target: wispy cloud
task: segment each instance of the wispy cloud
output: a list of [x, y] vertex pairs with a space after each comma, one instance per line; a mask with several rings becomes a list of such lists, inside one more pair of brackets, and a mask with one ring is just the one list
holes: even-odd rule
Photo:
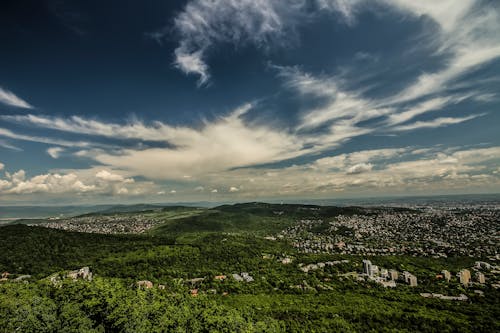
[[466, 121], [471, 120], [483, 115], [484, 114], [478, 115], [473, 115], [465, 117], [442, 117], [438, 118], [428, 121], [419, 121], [406, 125], [396, 126], [391, 129], [394, 131], [406, 131], [419, 129], [424, 128], [435, 128], [454, 124], [458, 124]]
[[55, 159], [57, 159], [61, 156], [60, 155], [64, 150], [64, 148], [60, 147], [51, 147], [47, 149], [47, 151], [48, 155]]
[[54, 145], [58, 145], [68, 147], [87, 147], [91, 145], [89, 142], [81, 141], [71, 141], [56, 139], [45, 137], [25, 135], [23, 134], [18, 134], [9, 130], [4, 128], [0, 128], [0, 136], [6, 137], [17, 140], [36, 142]]
[[[175, 51], [175, 66], [187, 74], [194, 74], [199, 76], [198, 85], [206, 84], [210, 78], [209, 67], [206, 62], [207, 55], [216, 44], [229, 43], [234, 45], [245, 44], [251, 44], [264, 50], [279, 45], [286, 45], [293, 38], [293, 31], [296, 26], [308, 22], [311, 16], [318, 11], [336, 12], [346, 23], [351, 24], [355, 21], [354, 8], [359, 1], [329, 0], [317, 0], [313, 1], [301, 0], [282, 0], [278, 1], [258, 0], [242, 0], [238, 1], [228, 0], [191, 0], [174, 20], [174, 26], [179, 38], [179, 44]], [[155, 39], [160, 38], [159, 33], [154, 34]]]
[[33, 109], [34, 107], [24, 100], [17, 96], [12, 92], [1, 87], [0, 88], [0, 102], [7, 105], [16, 107], [21, 108], [29, 109]]
[[417, 16], [427, 16], [433, 19], [440, 27], [439, 31], [428, 34], [422, 43], [434, 44], [437, 50], [436, 55], [447, 56], [446, 65], [443, 69], [433, 72], [424, 72], [412, 83], [391, 99], [392, 102], [405, 102], [445, 91], [453, 86], [456, 79], [495, 59], [500, 57], [500, 37], [497, 33], [500, 29], [500, 14], [495, 4], [487, 4], [481, 7], [477, 1], [467, 0], [458, 2], [451, 0], [437, 2], [433, 1], [387, 0], [385, 1], [404, 12]]
[[5, 140], [1, 140], [0, 138], [0, 147], [16, 151], [22, 151], [22, 149], [14, 145], [13, 145]]

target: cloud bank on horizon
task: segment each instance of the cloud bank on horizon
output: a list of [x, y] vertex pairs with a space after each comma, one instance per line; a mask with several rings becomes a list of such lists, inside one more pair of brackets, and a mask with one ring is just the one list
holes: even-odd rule
[[[201, 200], [236, 200], [290, 197], [312, 197], [483, 192], [500, 192], [499, 96], [500, 80], [500, 5], [489, 1], [333, 0], [241, 0], [190, 0], [179, 10], [172, 10], [168, 25], [146, 35], [159, 41], [158, 50], [169, 52], [173, 64], [167, 73], [175, 78], [167, 82], [190, 94], [221, 95], [216, 105], [202, 99], [203, 109], [185, 119], [176, 118], [182, 110], [161, 112], [162, 106], [153, 112], [143, 114], [138, 110], [125, 121], [97, 109], [72, 114], [67, 111], [53, 112], [48, 108], [58, 101], [19, 97], [6, 88], [0, 88], [0, 105], [4, 106], [0, 121], [0, 170], [0, 195], [8, 201], [54, 200], [62, 197], [92, 199], [178, 201]], [[224, 82], [242, 78], [237, 70], [250, 64], [258, 67], [260, 75], [272, 89], [265, 94], [253, 92], [252, 76], [248, 74], [248, 89], [230, 91]], [[398, 39], [379, 46], [370, 42], [372, 25], [403, 30]], [[46, 162], [32, 170], [15, 160], [28, 150], [37, 150]], [[309, 49], [307, 34], [328, 35], [329, 28], [334, 35], [329, 45]], [[350, 38], [366, 38], [355, 45], [371, 45], [366, 49], [350, 49]], [[130, 93], [150, 97], [149, 93], [136, 90]], [[256, 64], [248, 59], [258, 56], [263, 60]], [[24, 165], [29, 166], [34, 161], [25, 157]], [[235, 101], [224, 106], [225, 98]], [[236, 67], [227, 69], [234, 60]]]

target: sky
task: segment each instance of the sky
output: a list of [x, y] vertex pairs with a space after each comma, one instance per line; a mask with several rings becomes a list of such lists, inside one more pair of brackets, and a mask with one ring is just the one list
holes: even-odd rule
[[500, 192], [500, 2], [492, 0], [223, 0], [147, 1], [5, 0], [0, 7], [0, 204], [67, 204], [157, 202], [285, 200], [291, 198], [342, 198]]

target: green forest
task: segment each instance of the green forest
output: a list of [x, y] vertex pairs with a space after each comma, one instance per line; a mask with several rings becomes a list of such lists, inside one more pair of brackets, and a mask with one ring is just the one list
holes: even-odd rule
[[[474, 263], [475, 257], [419, 258], [408, 256], [390, 256], [370, 257], [371, 261], [381, 266], [413, 271], [419, 277], [419, 286], [412, 288], [403, 284], [392, 289], [367, 281], [359, 281], [349, 276], [349, 272], [362, 272], [362, 257], [337, 254], [299, 253], [287, 240], [271, 240], [263, 237], [291, 225], [295, 219], [313, 215], [325, 218], [341, 213], [348, 214], [359, 212], [359, 208], [327, 208], [310, 211], [307, 206], [282, 206], [279, 217], [271, 206], [251, 204], [221, 207], [171, 219], [143, 234], [112, 235], [71, 232], [21, 224], [0, 227], [0, 272], [10, 272], [9, 278], [0, 283], [0, 332], [491, 332], [500, 331], [500, 292], [484, 286], [484, 295], [480, 295], [454, 281], [446, 283], [435, 280], [436, 272], [446, 269], [453, 271]], [[419, 295], [423, 292], [438, 292], [450, 295], [467, 294], [467, 302], [424, 298]], [[305, 265], [330, 260], [346, 260], [340, 264], [308, 272], [299, 269], [298, 262]], [[65, 278], [67, 271], [89, 266], [93, 274], [93, 280]], [[137, 281], [152, 281], [153, 288], [139, 287]], [[240, 280], [232, 275], [251, 276], [251, 280]], [[284, 265], [283, 258], [290, 258], [294, 262]], [[30, 274], [19, 282], [14, 278]], [[169, 215], [167, 210], [156, 214]]]

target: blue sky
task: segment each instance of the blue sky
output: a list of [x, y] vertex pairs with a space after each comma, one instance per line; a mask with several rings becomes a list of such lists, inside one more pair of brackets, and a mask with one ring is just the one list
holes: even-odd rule
[[0, 15], [0, 197], [3, 203], [60, 203], [214, 201], [237, 201], [297, 198], [319, 198], [500, 192], [500, 34], [500, 5], [497, 1], [456, 0], [351, 0], [263, 0], [111, 1], [53, 1], [3, 1]]

